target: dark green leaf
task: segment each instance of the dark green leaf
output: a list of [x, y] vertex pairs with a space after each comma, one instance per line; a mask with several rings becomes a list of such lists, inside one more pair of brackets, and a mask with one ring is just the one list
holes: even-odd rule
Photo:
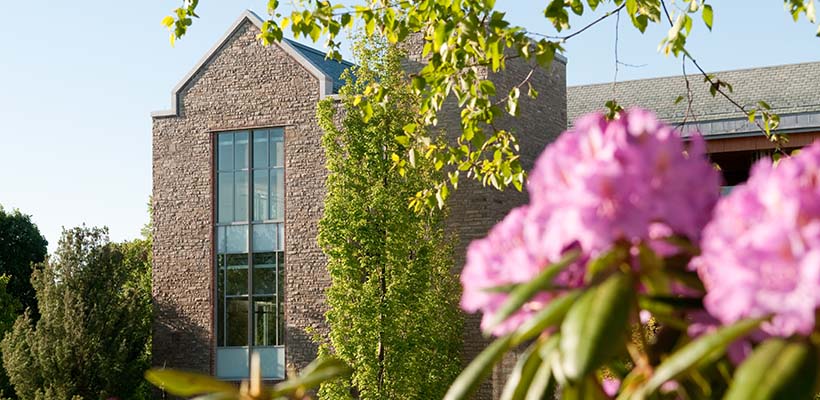
[[655, 369], [654, 373], [641, 390], [644, 397], [652, 394], [666, 382], [687, 372], [705, 358], [724, 353], [726, 349], [731, 343], [755, 329], [766, 319], [763, 318], [743, 320], [731, 325], [723, 327], [712, 333], [699, 337], [671, 355]]
[[581, 293], [580, 291], [573, 291], [554, 299], [541, 310], [526, 321], [518, 328], [514, 334], [514, 344], [522, 343], [535, 337], [549, 327], [558, 323], [564, 316], [571, 306], [577, 299]]
[[734, 380], [724, 400], [774, 400], [807, 399], [813, 398], [818, 369], [818, 363], [816, 350], [810, 343], [789, 341], [779, 338], [774, 338], [766, 341], [757, 347], [753, 353], [740, 365], [735, 374]]
[[492, 343], [471, 362], [455, 380], [446, 394], [443, 400], [457, 400], [468, 399], [477, 388], [483, 380], [492, 370], [494, 365], [498, 362], [505, 352], [511, 348], [512, 340], [512, 335], [508, 335], [498, 339]]
[[570, 381], [578, 383], [582, 381], [583, 377], [598, 367], [605, 359], [619, 351], [624, 343], [630, 311], [633, 304], [635, 291], [630, 276], [622, 273], [617, 273], [601, 284], [586, 291], [568, 312], [561, 326], [561, 339], [560, 344], [563, 372]]
[[552, 358], [559, 356], [557, 351], [559, 340], [559, 334], [554, 334], [542, 345], [538, 349], [539, 354], [542, 361], [535, 373], [527, 390], [525, 400], [539, 400], [552, 398], [551, 394], [555, 391], [557, 385], [552, 372]]
[[540, 355], [539, 348], [547, 343], [547, 340], [534, 342], [524, 353], [520, 355], [513, 370], [508, 377], [500, 398], [502, 400], [523, 400], [539, 367], [544, 363]]

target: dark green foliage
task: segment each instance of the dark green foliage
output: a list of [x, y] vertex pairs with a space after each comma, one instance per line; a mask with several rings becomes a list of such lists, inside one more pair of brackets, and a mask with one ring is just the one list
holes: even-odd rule
[[8, 213], [0, 205], [0, 274], [7, 274], [10, 278], [7, 288], [8, 293], [19, 300], [24, 308], [31, 308], [36, 316], [36, 302], [34, 292], [30, 280], [32, 269], [32, 264], [43, 262], [47, 253], [47, 242], [29, 216], [21, 213], [18, 209]]
[[113, 396], [122, 399], [148, 398], [147, 386], [142, 376], [149, 363], [151, 312], [150, 279], [150, 240], [139, 240], [123, 243], [109, 243], [106, 229], [79, 227], [64, 232], [56, 253], [33, 272], [32, 279], [41, 316], [35, 323], [28, 312], [18, 318], [2, 342], [3, 364], [20, 399], [106, 399]]
[[[407, 151], [396, 138], [404, 135], [403, 127], [412, 122], [419, 100], [407, 88], [400, 63], [401, 55], [397, 49], [380, 43], [360, 42], [355, 50], [359, 64], [341, 92], [341, 116], [336, 113], [337, 104], [326, 100], [319, 105], [319, 122], [325, 132], [323, 139], [329, 172], [324, 216], [320, 223], [319, 242], [328, 257], [328, 268], [333, 281], [326, 295], [330, 309], [326, 315], [330, 328], [329, 344], [322, 351], [337, 355], [353, 368], [351, 378], [322, 385], [319, 397], [331, 399], [355, 398], [368, 399], [440, 399], [460, 368], [461, 320], [457, 307], [459, 292], [455, 277], [451, 274], [452, 248], [443, 231], [443, 209], [418, 215], [408, 208], [408, 200], [421, 190], [441, 178], [429, 162], [418, 156], [415, 167], [396, 174], [391, 155]], [[371, 110], [358, 108], [356, 97], [373, 81], [390, 90], [389, 107]]]
[[[47, 241], [41, 234], [29, 215], [22, 214], [18, 209], [8, 213], [0, 205], [0, 275], [0, 321], [0, 339], [11, 328], [17, 316], [21, 314], [24, 309], [29, 309], [33, 320], [38, 318], [37, 306], [33, 288], [30, 282], [32, 270], [32, 265], [43, 261], [47, 253]], [[0, 397], [12, 395], [14, 391], [4, 370], [0, 370]]]

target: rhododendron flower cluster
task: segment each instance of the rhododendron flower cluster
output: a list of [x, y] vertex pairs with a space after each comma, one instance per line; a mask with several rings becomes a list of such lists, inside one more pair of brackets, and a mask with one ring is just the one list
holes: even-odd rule
[[747, 184], [737, 187], [717, 205], [714, 218], [705, 229], [701, 245], [702, 255], [692, 261], [707, 289], [704, 305], [709, 312], [725, 324], [746, 318], [773, 315], [772, 321], [762, 324], [762, 330], [770, 335], [789, 336], [796, 333], [808, 336], [815, 327], [815, 311], [820, 304], [820, 142], [804, 149], [796, 156], [784, 159], [776, 167], [768, 160], [759, 161], [753, 168]]
[[[576, 121], [574, 128], [564, 133], [544, 151], [537, 161], [527, 186], [530, 196], [530, 203], [513, 211], [483, 239], [475, 241], [468, 248], [467, 261], [461, 278], [464, 288], [462, 307], [468, 311], [484, 311], [484, 328], [508, 294], [487, 288], [529, 281], [551, 263], [558, 261], [569, 248], [580, 248], [582, 256], [554, 280], [557, 287], [577, 287], [582, 285], [585, 262], [610, 249], [617, 242], [638, 243], [644, 241], [659, 251], [669, 251], [658, 240], [675, 233], [696, 242], [703, 227], [708, 221], [719, 194], [719, 175], [705, 158], [702, 138], [693, 136], [689, 148], [672, 128], [658, 121], [651, 113], [640, 109], [621, 113], [619, 119], [607, 120], [603, 114], [592, 114]], [[554, 296], [554, 292], [539, 294], [508, 320], [493, 331], [499, 335], [513, 330]]]

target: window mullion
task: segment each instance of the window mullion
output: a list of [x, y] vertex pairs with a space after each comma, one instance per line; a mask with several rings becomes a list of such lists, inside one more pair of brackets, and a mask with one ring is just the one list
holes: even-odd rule
[[253, 295], [253, 264], [252, 260], [253, 248], [253, 189], [254, 176], [253, 175], [254, 168], [253, 151], [254, 131], [249, 131], [248, 138], [248, 144], [246, 152], [248, 161], [247, 198], [248, 205], [247, 208], [248, 233], [247, 237], [248, 241], [248, 252], [247, 254], [248, 260], [247, 264], [248, 268], [247, 280], [248, 290], [248, 318], [247, 322], [248, 330], [247, 340], [248, 346], [249, 366], [250, 364], [250, 357], [253, 350], [254, 326], [255, 305]]

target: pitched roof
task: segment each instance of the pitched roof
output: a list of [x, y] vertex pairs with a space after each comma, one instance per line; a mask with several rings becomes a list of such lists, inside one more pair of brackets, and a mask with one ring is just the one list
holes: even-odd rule
[[345, 83], [341, 77], [343, 72], [348, 68], [355, 65], [351, 62], [343, 60], [341, 62], [331, 59], [326, 58], [326, 53], [289, 39], [283, 39], [310, 62], [328, 76], [333, 79], [333, 84], [332, 93], [337, 94], [339, 90]]
[[[719, 72], [714, 74], [718, 78], [732, 85], [734, 90], [730, 97], [745, 106], [755, 106], [759, 100], [766, 101], [781, 118], [781, 131], [796, 131], [820, 128], [820, 62], [804, 63]], [[643, 107], [654, 111], [658, 117], [671, 123], [678, 123], [684, 119], [687, 107], [686, 100], [674, 104], [677, 96], [686, 96], [686, 83], [682, 76], [623, 81], [614, 85], [610, 83], [567, 87], [568, 117], [571, 121], [584, 114], [603, 109], [606, 101], [614, 98], [624, 107]], [[713, 97], [709, 94], [709, 87], [701, 75], [688, 75], [693, 97], [693, 110], [697, 122], [685, 131], [697, 129], [705, 135], [742, 135], [755, 133], [756, 129], [736, 108], [720, 95]]]
[[[344, 61], [340, 63], [334, 60], [325, 59], [325, 53], [301, 44], [291, 40], [286, 39], [277, 44], [298, 63], [319, 80], [320, 92], [320, 97], [335, 94], [344, 83], [341, 79], [341, 71], [354, 64]], [[166, 117], [178, 115], [179, 95], [194, 77], [198, 71], [208, 63], [231, 38], [234, 34], [245, 22], [249, 22], [261, 29], [263, 21], [258, 15], [249, 10], [245, 10], [220, 39], [197, 63], [175, 87], [172, 92], [171, 109], [152, 112], [151, 117]]]

